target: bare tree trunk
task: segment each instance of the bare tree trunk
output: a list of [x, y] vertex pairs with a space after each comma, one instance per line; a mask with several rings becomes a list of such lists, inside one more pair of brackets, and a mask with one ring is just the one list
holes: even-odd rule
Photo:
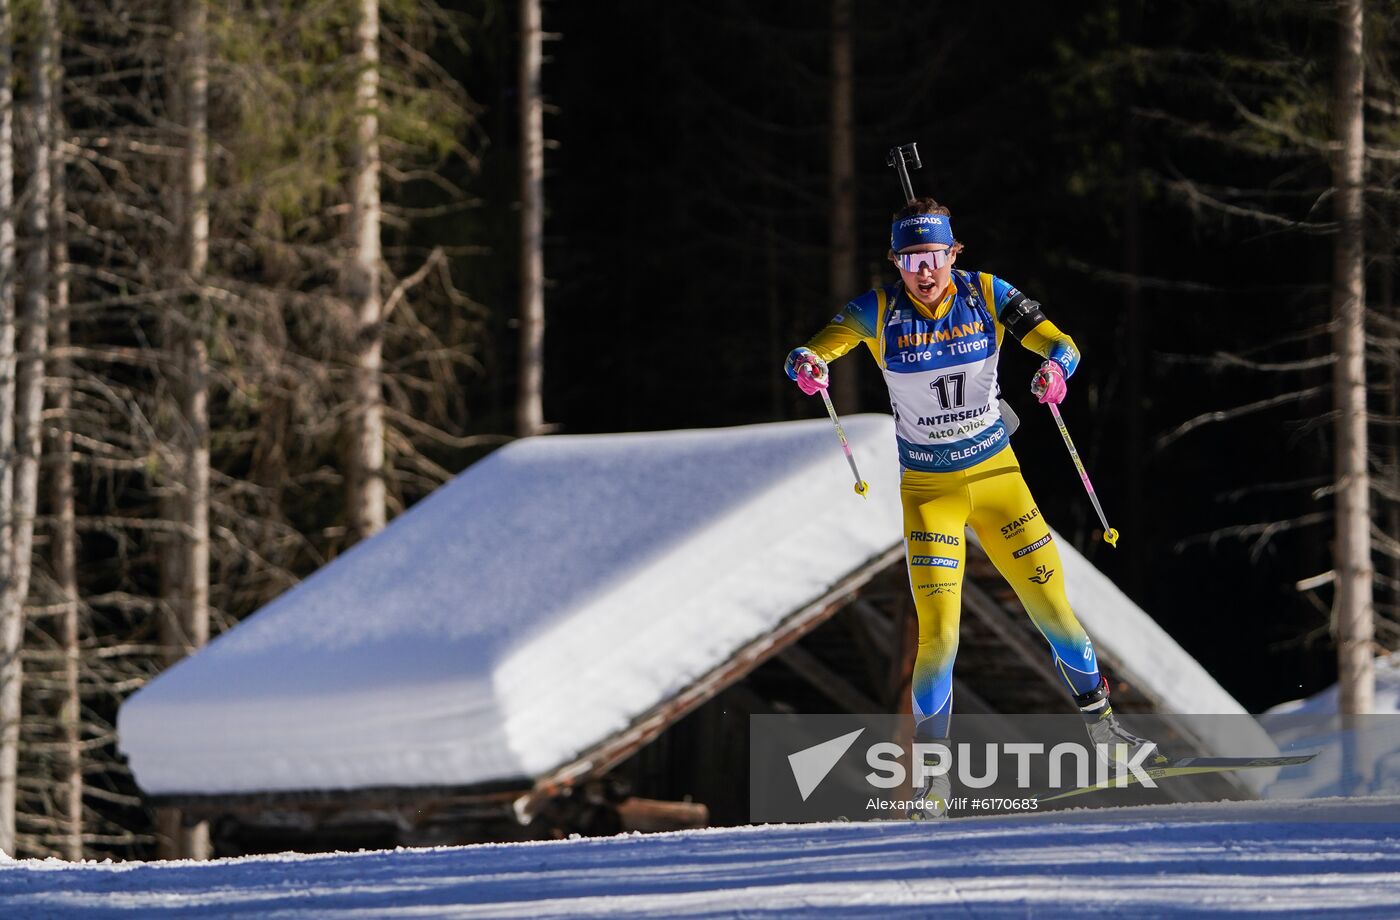
[[1340, 714], [1370, 713], [1374, 705], [1373, 634], [1373, 567], [1371, 553], [1365, 348], [1364, 207], [1364, 131], [1363, 0], [1344, 0], [1339, 7], [1341, 15], [1334, 85], [1334, 123], [1340, 149], [1334, 160], [1335, 214], [1339, 226], [1334, 255], [1333, 305], [1335, 362], [1334, 397], [1336, 413], [1336, 532], [1334, 569], [1336, 573], [1335, 615], [1339, 658]]
[[[38, 487], [44, 388], [44, 360], [47, 343], [50, 274], [48, 239], [51, 189], [48, 146], [54, 57], [52, 37], [56, 0], [41, 0], [39, 30], [34, 46], [31, 79], [31, 97], [27, 104], [33, 141], [29, 146], [31, 164], [28, 191], [23, 207], [23, 235], [29, 243], [22, 271], [23, 287], [18, 309], [19, 346], [15, 415], [15, 473], [13, 487], [13, 571], [0, 594], [0, 620], [4, 625], [6, 650], [20, 648], [24, 623], [24, 605], [29, 589]], [[21, 705], [22, 668], [16, 656], [0, 691], [0, 723], [3, 727], [4, 750], [0, 750], [0, 849], [14, 853], [18, 734]], [[17, 632], [11, 646], [10, 630]]]
[[[183, 498], [166, 504], [183, 522], [178, 561], [166, 572], [177, 608], [172, 612], [178, 621], [178, 645], [167, 645], [168, 655], [176, 660], [209, 642], [209, 422], [207, 406], [207, 350], [197, 331], [189, 330], [185, 332], [182, 381], [184, 388], [182, 407], [184, 438], [182, 449]], [[208, 822], [187, 823], [179, 809], [157, 809], [158, 857], [164, 859], [208, 859], [212, 853]]]
[[[165, 504], [181, 524], [177, 558], [167, 572], [167, 600], [175, 603], [176, 644], [167, 644], [168, 655], [174, 661], [209, 642], [209, 504], [210, 464], [208, 398], [207, 394], [208, 362], [204, 336], [208, 321], [203, 285], [208, 259], [209, 218], [207, 188], [208, 133], [207, 8], [203, 0], [194, 0], [182, 6], [179, 57], [181, 69], [175, 94], [179, 99], [185, 137], [179, 216], [184, 282], [192, 291], [185, 323], [176, 333], [180, 366], [181, 422], [178, 436], [180, 497]], [[205, 859], [211, 854], [207, 822], [186, 824], [178, 810], [161, 809], [157, 817], [161, 838], [159, 854], [162, 858]]]
[[[9, 0], [0, 0], [0, 602], [8, 598], [15, 573], [13, 546], [13, 476], [15, 376], [15, 304], [14, 300], [15, 236], [13, 222], [13, 162], [12, 21]], [[20, 650], [23, 634], [23, 619], [7, 604], [0, 608], [0, 851], [14, 856], [19, 694], [21, 673]]]
[[209, 610], [209, 571], [210, 553], [209, 520], [210, 459], [208, 399], [208, 362], [206, 345], [201, 338], [192, 338], [185, 356], [185, 373], [186, 389], [183, 407], [190, 438], [185, 459], [185, 479], [188, 496], [186, 509], [188, 531], [185, 542], [185, 562], [183, 567], [185, 599], [183, 631], [192, 651], [208, 643], [210, 633]]
[[[79, 680], [81, 662], [76, 519], [74, 500], [73, 441], [71, 425], [72, 383], [76, 372], [70, 358], [59, 358], [49, 387], [55, 410], [55, 423], [50, 430], [49, 455], [52, 461], [51, 499], [53, 507], [52, 563], [59, 604], [59, 641], [63, 656], [62, 677], [62, 701], [59, 713], [61, 748], [58, 767], [57, 807], [63, 857], [73, 862], [83, 858], [83, 792], [82, 703]], [[55, 20], [52, 44], [55, 50], [55, 89], [51, 113], [51, 136], [49, 144], [52, 186], [50, 222], [51, 270], [53, 281], [51, 336], [54, 349], [61, 354], [70, 346], [69, 273], [66, 219], [67, 204], [65, 130], [62, 108], [63, 72], [60, 53], [61, 43]]]
[[521, 200], [520, 343], [517, 406], [517, 434], [522, 437], [540, 434], [544, 429], [542, 396], [544, 322], [543, 221], [543, 104], [541, 95], [542, 27], [540, 0], [521, 0], [520, 43]]
[[[59, 715], [62, 747], [59, 768], [59, 810], [64, 858], [73, 861], [83, 859], [83, 806], [82, 705], [79, 678], [81, 663], [79, 598], [77, 576], [77, 545], [73, 461], [73, 437], [70, 425], [71, 407], [71, 383], [75, 372], [70, 360], [64, 359], [57, 362], [53, 397], [56, 419], [51, 434], [49, 452], [54, 461], [51, 488], [54, 517], [52, 558], [59, 605], [59, 639], [63, 657], [63, 701]], [[60, 352], [70, 345], [66, 267], [67, 244], [56, 240], [54, 249], [55, 289], [53, 307], [58, 318], [53, 327], [53, 345]], [[55, 221], [63, 218], [58, 203], [54, 210]]]
[[209, 216], [207, 182], [208, 140], [207, 110], [208, 104], [207, 7], [202, 0], [186, 4], [184, 75], [187, 141], [185, 148], [184, 193], [184, 218], [185, 270], [192, 290], [194, 311], [186, 356], [185, 417], [191, 431], [187, 449], [185, 476], [189, 497], [189, 527], [186, 569], [188, 608], [187, 636], [195, 648], [207, 643], [209, 636], [209, 506], [210, 458], [207, 398], [208, 359], [204, 338], [207, 321], [207, 303], [203, 291], [209, 252]]
[[356, 313], [353, 397], [354, 428], [349, 470], [349, 499], [351, 524], [356, 537], [362, 539], [382, 529], [386, 522], [386, 498], [383, 403], [381, 372], [382, 360], [381, 242], [380, 163], [378, 114], [379, 78], [379, 0], [360, 0], [361, 16], [358, 29], [359, 76], [357, 86], [356, 173], [352, 192], [354, 250], [346, 284]]
[[[831, 88], [830, 107], [830, 207], [829, 260], [830, 298], [834, 309], [857, 295], [856, 234], [856, 182], [853, 101], [852, 0], [832, 0]], [[846, 412], [858, 412], [859, 364], [853, 355], [831, 379], [834, 396]]]
[[190, 644], [198, 648], [209, 640], [209, 575], [210, 553], [209, 519], [210, 461], [208, 401], [208, 361], [204, 335], [208, 324], [207, 302], [203, 292], [209, 251], [209, 215], [207, 186], [208, 136], [207, 115], [208, 101], [207, 6], [200, 0], [186, 4], [185, 92], [188, 139], [185, 149], [184, 217], [185, 267], [194, 295], [194, 314], [185, 358], [186, 372], [184, 415], [190, 430], [185, 467], [189, 512], [185, 573], [187, 591], [186, 630]]

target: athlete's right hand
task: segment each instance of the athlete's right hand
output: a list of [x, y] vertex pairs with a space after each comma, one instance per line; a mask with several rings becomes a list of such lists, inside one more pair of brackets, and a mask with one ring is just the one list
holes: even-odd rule
[[805, 395], [811, 396], [827, 389], [829, 385], [829, 369], [825, 361], [807, 348], [798, 348], [788, 355], [785, 368], [790, 378], [794, 380]]

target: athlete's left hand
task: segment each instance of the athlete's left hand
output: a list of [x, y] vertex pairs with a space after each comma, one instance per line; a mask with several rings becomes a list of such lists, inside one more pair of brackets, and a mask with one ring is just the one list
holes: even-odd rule
[[797, 368], [797, 374], [795, 382], [805, 395], [812, 396], [828, 388], [830, 379], [828, 367], [825, 362], [815, 355], [809, 355]]
[[1032, 381], [1031, 390], [1041, 404], [1049, 403], [1056, 405], [1060, 404], [1067, 392], [1064, 369], [1058, 362], [1048, 360], [1043, 363]]
[[785, 371], [790, 378], [795, 381], [805, 395], [811, 396], [827, 389], [830, 380], [828, 366], [816, 353], [804, 347], [800, 347], [793, 350], [788, 356], [785, 363]]

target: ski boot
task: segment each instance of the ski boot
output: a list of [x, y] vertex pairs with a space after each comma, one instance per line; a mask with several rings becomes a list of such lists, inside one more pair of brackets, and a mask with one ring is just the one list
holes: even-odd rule
[[[1106, 679], [1101, 677], [1100, 684], [1094, 689], [1076, 697], [1076, 703], [1085, 721], [1087, 731], [1098, 755], [1111, 763], [1118, 759], [1131, 760], [1142, 747], [1155, 743], [1129, 732], [1117, 719], [1109, 702], [1109, 687]], [[1158, 747], [1140, 764], [1145, 767], [1160, 766], [1169, 762], [1169, 756]]]
[[[914, 788], [907, 818], [911, 820], [926, 820], [946, 818], [948, 814], [948, 802], [951, 792], [951, 767], [947, 772], [927, 777], [922, 784]], [[936, 756], [926, 753], [926, 764], [936, 763]], [[951, 744], [946, 738], [939, 741], [951, 750]]]

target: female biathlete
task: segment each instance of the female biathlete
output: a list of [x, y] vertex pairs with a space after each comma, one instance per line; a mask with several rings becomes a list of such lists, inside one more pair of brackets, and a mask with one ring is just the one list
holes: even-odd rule
[[[1032, 391], [1041, 403], [1060, 403], [1080, 357], [1072, 340], [1045, 317], [1040, 305], [995, 275], [953, 268], [963, 247], [953, 236], [949, 210], [928, 197], [912, 201], [893, 218], [889, 258], [898, 268], [902, 281], [866, 292], [851, 302], [805, 345], [788, 354], [786, 372], [806, 394], [813, 395], [829, 386], [828, 363], [864, 342], [882, 370], [891, 400], [902, 472], [901, 493], [909, 575], [918, 615], [919, 635], [912, 687], [912, 709], [919, 741], [945, 741], [952, 709], [952, 669], [958, 646], [961, 588], [966, 560], [965, 527], [971, 525], [987, 555], [1012, 586], [1053, 652], [1055, 666], [1074, 694], [1094, 743], [1126, 745], [1131, 752], [1147, 742], [1125, 731], [1114, 716], [1092, 643], [1067, 602], [1060, 558], [1051, 533], [1023, 479], [1000, 408], [997, 362], [1005, 331], [1045, 359], [1032, 381]], [[918, 817], [944, 814], [949, 787], [947, 774], [932, 778], [914, 797], [930, 804]]]

